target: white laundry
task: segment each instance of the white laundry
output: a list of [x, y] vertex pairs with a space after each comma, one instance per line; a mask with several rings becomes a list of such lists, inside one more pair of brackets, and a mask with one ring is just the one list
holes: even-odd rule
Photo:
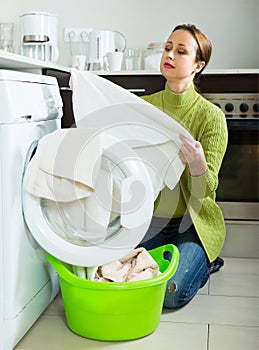
[[[78, 237], [93, 242], [102, 241], [106, 236], [106, 229], [110, 221], [113, 185], [109, 168], [103, 166], [101, 155], [102, 155], [102, 135], [94, 130], [81, 128], [82, 129], [66, 129], [58, 130], [46, 136], [40, 140], [37, 150], [31, 164], [31, 168], [26, 187], [29, 192], [38, 197], [52, 200], [55, 204], [45, 201], [46, 214], [56, 225], [61, 236], [67, 239], [73, 240], [78, 242]], [[78, 226], [73, 230], [74, 223]]]
[[59, 202], [65, 202], [75, 200], [89, 196], [93, 192], [94, 173], [98, 173], [100, 169], [101, 151], [101, 134], [95, 134], [95, 130], [88, 129], [65, 129], [57, 130], [52, 133], [45, 136], [40, 140], [35, 154], [31, 162], [31, 170], [27, 185], [27, 190], [31, 193], [39, 197], [50, 199]]
[[78, 128], [86, 126], [96, 128], [110, 134], [126, 143], [138, 154], [145, 164], [148, 170], [153, 184], [154, 200], [165, 185], [172, 190], [177, 184], [184, 169], [184, 167], [178, 155], [179, 149], [182, 143], [179, 138], [179, 134], [183, 134], [193, 144], [195, 141], [189, 132], [177, 122], [159, 109], [148, 103], [142, 99], [117, 85], [90, 72], [85, 71], [81, 72], [74, 69], [72, 70], [73, 102], [74, 116]]

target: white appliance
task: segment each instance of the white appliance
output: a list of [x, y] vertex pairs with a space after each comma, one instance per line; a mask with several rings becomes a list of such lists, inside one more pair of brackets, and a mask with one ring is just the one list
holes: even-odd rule
[[57, 62], [59, 56], [59, 52], [57, 44], [57, 40], [58, 34], [57, 35], [58, 26], [57, 17], [51, 14], [43, 12], [29, 12], [20, 16], [21, 38], [21, 54], [28, 57], [42, 60], [47, 61]]
[[105, 55], [109, 52], [113, 52], [117, 51], [124, 52], [126, 47], [126, 40], [122, 33], [117, 31], [105, 30], [92, 30], [89, 35], [90, 47], [89, 70], [97, 70], [104, 69], [104, 59]]
[[[0, 70], [0, 196], [0, 340], [0, 350], [11, 350], [29, 329], [58, 292], [58, 280], [56, 274], [45, 261], [45, 253], [32, 237], [24, 221], [22, 207], [22, 185], [24, 173], [37, 146], [38, 141], [45, 135], [60, 127], [60, 119], [62, 115], [62, 103], [56, 78], [13, 71]], [[31, 217], [35, 214], [31, 210]]]

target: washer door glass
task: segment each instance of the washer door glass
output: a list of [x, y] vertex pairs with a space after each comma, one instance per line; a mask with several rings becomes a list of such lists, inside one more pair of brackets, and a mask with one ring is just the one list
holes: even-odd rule
[[[26, 189], [26, 182], [30, 173], [30, 163], [26, 170], [23, 183], [23, 209], [25, 220], [31, 233], [37, 241], [45, 250], [59, 259], [70, 264], [81, 266], [98, 266], [119, 259], [135, 248], [144, 236], [149, 226], [152, 217], [154, 201], [152, 184], [145, 166], [135, 152], [126, 144], [126, 143], [120, 142], [103, 151], [103, 157], [100, 175], [97, 180], [95, 192], [89, 197], [69, 202], [57, 202], [32, 195]], [[107, 225], [102, 224], [104, 216], [108, 218]]]

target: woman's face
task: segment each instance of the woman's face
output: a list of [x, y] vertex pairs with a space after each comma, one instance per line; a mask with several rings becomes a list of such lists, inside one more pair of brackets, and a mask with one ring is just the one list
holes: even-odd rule
[[200, 71], [204, 65], [204, 62], [196, 62], [196, 52], [198, 48], [198, 44], [192, 34], [185, 30], [180, 29], [172, 33], [168, 39], [165, 45], [165, 49], [162, 56], [161, 60], [160, 67], [161, 72], [167, 80], [174, 79], [180, 79], [178, 80], [189, 78], [193, 79], [194, 73]]

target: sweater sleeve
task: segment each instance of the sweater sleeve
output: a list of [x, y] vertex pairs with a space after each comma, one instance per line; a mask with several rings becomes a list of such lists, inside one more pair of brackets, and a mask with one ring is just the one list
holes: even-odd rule
[[211, 114], [210, 118], [206, 118], [206, 122], [200, 130], [196, 139], [202, 144], [208, 167], [208, 168], [205, 174], [200, 176], [188, 176], [188, 188], [192, 195], [198, 198], [202, 198], [213, 195], [216, 190], [218, 186], [218, 175], [223, 159], [224, 155], [226, 151], [228, 138], [227, 126], [225, 118], [224, 113], [216, 107], [218, 110], [214, 108], [208, 112]]

